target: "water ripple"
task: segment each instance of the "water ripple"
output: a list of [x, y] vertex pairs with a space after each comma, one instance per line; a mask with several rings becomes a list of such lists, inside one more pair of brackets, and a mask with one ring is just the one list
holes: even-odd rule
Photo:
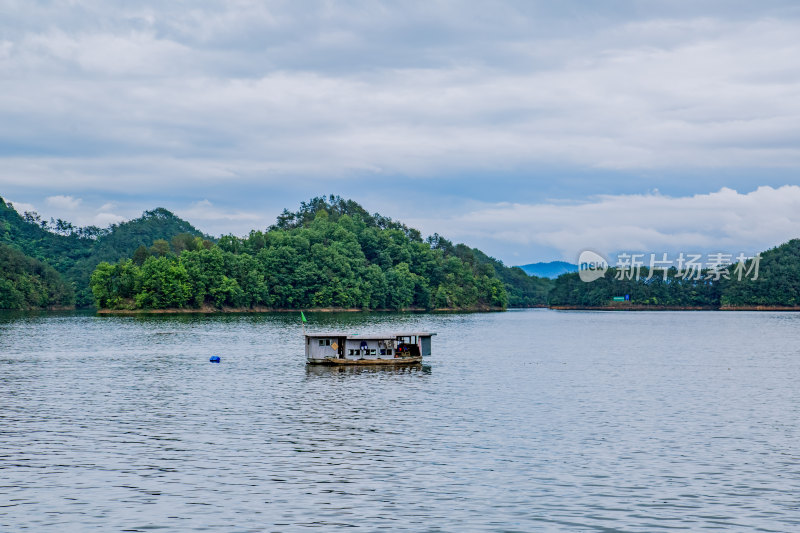
[[[5, 313], [0, 321], [0, 531], [294, 531], [351, 528], [420, 531], [696, 531], [725, 529], [763, 531], [800, 531], [800, 453], [797, 448], [800, 315], [768, 313], [591, 313], [532, 310], [487, 314], [376, 314], [310, 315], [311, 328], [362, 331], [425, 329], [436, 331], [433, 356], [422, 365], [401, 369], [347, 369], [305, 368], [297, 317], [286, 315], [99, 317], [85, 313]], [[221, 355], [221, 365], [208, 364], [209, 355]]]

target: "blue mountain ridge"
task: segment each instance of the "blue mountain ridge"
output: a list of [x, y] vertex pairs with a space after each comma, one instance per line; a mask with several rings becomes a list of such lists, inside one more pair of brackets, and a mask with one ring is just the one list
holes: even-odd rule
[[577, 265], [562, 261], [554, 261], [550, 262], [540, 262], [518, 266], [529, 275], [534, 275], [540, 277], [544, 277], [553, 279], [556, 278], [562, 274], [570, 272], [575, 272], [579, 269]]

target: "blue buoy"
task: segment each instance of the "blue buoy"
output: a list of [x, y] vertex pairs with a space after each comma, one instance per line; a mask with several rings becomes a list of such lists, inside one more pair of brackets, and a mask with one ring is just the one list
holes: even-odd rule
[[213, 363], [220, 363], [221, 359], [219, 356], [211, 356], [209, 360]]

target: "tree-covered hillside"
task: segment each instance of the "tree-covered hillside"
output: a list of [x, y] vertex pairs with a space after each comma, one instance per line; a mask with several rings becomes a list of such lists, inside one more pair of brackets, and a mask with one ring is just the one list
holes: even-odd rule
[[101, 263], [93, 275], [91, 284], [98, 307], [123, 308], [251, 307], [288, 308], [331, 307], [380, 309], [431, 308], [475, 309], [507, 307], [509, 300], [520, 305], [545, 304], [546, 283], [504, 266], [499, 262], [463, 245], [455, 245], [437, 235], [424, 240], [419, 231], [377, 214], [370, 214], [355, 202], [332, 196], [315, 198], [295, 212], [284, 211], [266, 232], [253, 230], [245, 239], [227, 235], [210, 248], [194, 243], [181, 249], [174, 247], [154, 256], [143, 255], [113, 264]]
[[[773, 306], [800, 306], [800, 239], [793, 239], [777, 247], [762, 253], [759, 268], [758, 279], [754, 280], [750, 277], [745, 278], [741, 281], [732, 281], [727, 283], [721, 298], [721, 304], [726, 307]], [[747, 265], [747, 269], [752, 265], [752, 260]]]
[[0, 309], [28, 310], [59, 306], [71, 306], [74, 302], [74, 295], [72, 289], [52, 267], [24, 254], [16, 249], [4, 244], [0, 244]]
[[38, 214], [26, 212], [21, 215], [0, 197], [0, 242], [53, 267], [72, 288], [75, 294], [75, 303], [79, 306], [93, 306], [93, 299], [89, 286], [90, 274], [101, 261], [117, 261], [122, 258], [129, 257], [141, 246], [150, 247], [158, 239], [171, 240], [176, 236], [185, 233], [194, 236], [203, 236], [192, 225], [164, 209], [147, 210], [141, 217], [130, 221], [112, 225], [105, 229], [92, 226], [81, 228], [62, 220], [44, 221]]
[[546, 304], [549, 292], [553, 284], [551, 279], [529, 275], [518, 267], [507, 267], [500, 261], [487, 255], [475, 248], [470, 248], [463, 244], [454, 245], [436, 233], [426, 241], [436, 248], [441, 249], [446, 253], [454, 255], [470, 263], [490, 266], [503, 282], [508, 294], [508, 306], [517, 308], [524, 307], [540, 307]]

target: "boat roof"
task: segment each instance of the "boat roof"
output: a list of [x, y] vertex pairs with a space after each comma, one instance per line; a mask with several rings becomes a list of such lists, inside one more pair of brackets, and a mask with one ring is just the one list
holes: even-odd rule
[[402, 332], [374, 333], [360, 334], [337, 332], [305, 333], [306, 338], [321, 338], [344, 337], [347, 339], [362, 340], [377, 340], [394, 339], [398, 337], [412, 336], [425, 337], [436, 335], [436, 333], [430, 332]]

